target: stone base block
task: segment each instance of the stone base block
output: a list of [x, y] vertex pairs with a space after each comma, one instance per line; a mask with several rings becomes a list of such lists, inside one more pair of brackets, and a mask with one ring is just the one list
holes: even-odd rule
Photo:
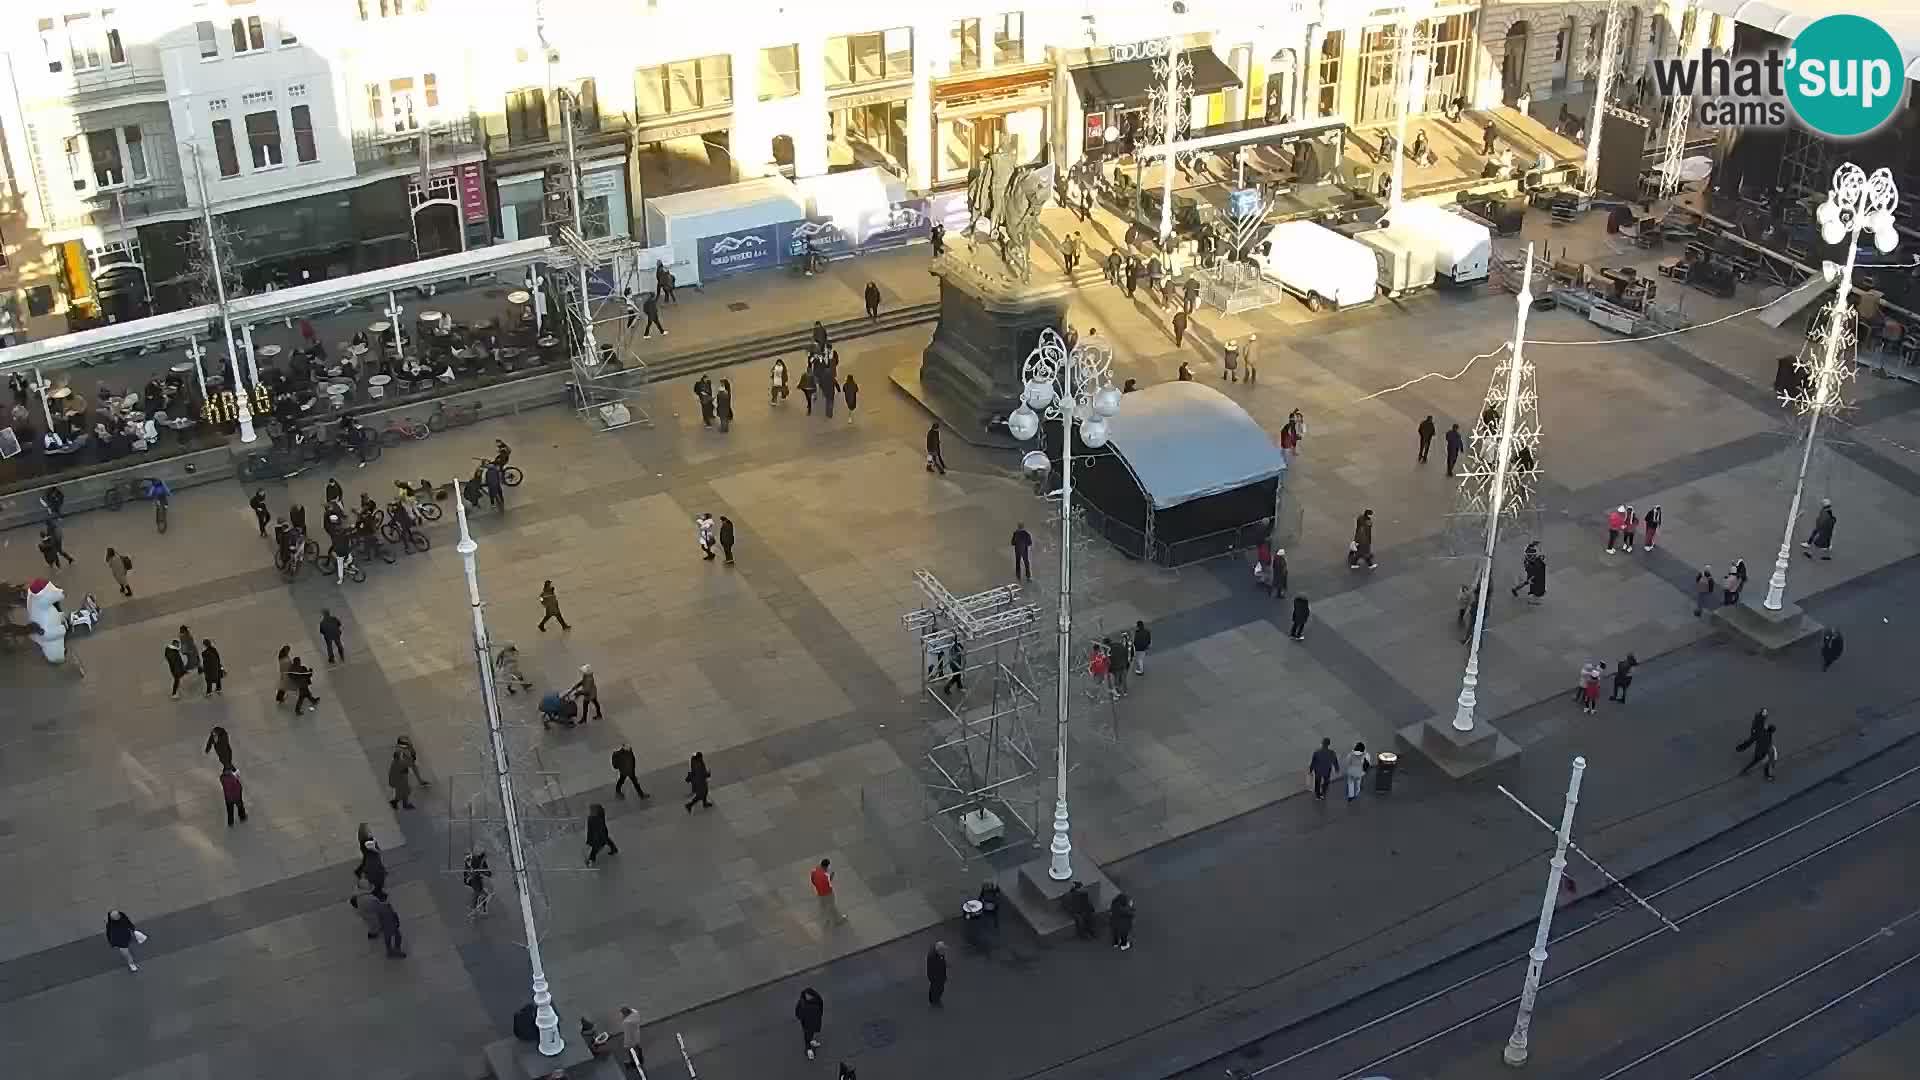
[[[558, 1070], [564, 1070], [569, 1078], [605, 1078], [611, 1080], [621, 1076], [620, 1066], [614, 1057], [595, 1059], [587, 1042], [580, 1036], [574, 1019], [575, 1031], [567, 1032], [568, 1018], [562, 1014], [562, 1036], [566, 1040], [561, 1054], [554, 1057], [542, 1057], [536, 1044], [510, 1037], [492, 1042], [485, 1047], [484, 1054], [492, 1080], [544, 1080]], [[616, 1030], [612, 1040], [617, 1048], [620, 1038]]]
[[996, 878], [1004, 899], [1036, 936], [1045, 939], [1073, 934], [1073, 920], [1062, 908], [1061, 900], [1076, 880], [1085, 885], [1090, 893], [1096, 910], [1103, 913], [1119, 890], [1096, 864], [1077, 852], [1073, 860], [1074, 878], [1068, 881], [1057, 881], [1049, 876], [1050, 855], [1044, 854], [1011, 870], [1002, 871]]
[[1796, 604], [1786, 603], [1780, 611], [1770, 611], [1750, 597], [1744, 597], [1739, 604], [1716, 609], [1712, 615], [1714, 622], [1750, 651], [1771, 655], [1824, 631], [1825, 626], [1809, 616]]
[[1460, 779], [1496, 764], [1519, 753], [1519, 746], [1489, 723], [1479, 720], [1471, 731], [1461, 732], [1452, 727], [1453, 712], [1428, 717], [1424, 721], [1401, 728], [1396, 734], [1398, 742], [1428, 759], [1453, 779]]

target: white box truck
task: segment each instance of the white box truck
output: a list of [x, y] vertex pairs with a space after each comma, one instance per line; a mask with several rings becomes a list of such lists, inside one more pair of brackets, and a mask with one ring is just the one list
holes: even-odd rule
[[1308, 220], [1277, 223], [1255, 249], [1254, 259], [1261, 273], [1301, 298], [1309, 309], [1317, 311], [1327, 306], [1344, 309], [1373, 301], [1378, 273], [1372, 250], [1356, 241]]
[[1432, 286], [1435, 275], [1433, 257], [1428, 245], [1416, 237], [1391, 229], [1376, 229], [1356, 234], [1354, 238], [1374, 252], [1377, 268], [1377, 283], [1389, 298], [1397, 298], [1407, 292]]
[[1436, 278], [1456, 286], [1468, 285], [1487, 280], [1490, 272], [1491, 232], [1486, 226], [1431, 203], [1408, 202], [1384, 218], [1387, 227], [1424, 245], [1431, 254]]

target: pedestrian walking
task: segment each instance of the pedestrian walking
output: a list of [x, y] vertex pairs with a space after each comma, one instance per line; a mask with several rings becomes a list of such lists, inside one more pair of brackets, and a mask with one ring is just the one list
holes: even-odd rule
[[410, 801], [411, 787], [411, 769], [401, 750], [396, 748], [391, 756], [387, 773], [387, 783], [392, 793], [389, 804], [393, 808], [415, 809]]
[[1492, 157], [1495, 149], [1497, 129], [1495, 123], [1489, 119], [1483, 130], [1482, 151], [1482, 157]]
[[1196, 311], [1201, 291], [1201, 287], [1197, 278], [1190, 273], [1185, 280], [1183, 288], [1183, 310], [1190, 315]]
[[1104, 262], [1104, 276], [1107, 284], [1119, 286], [1122, 282], [1123, 258], [1117, 249], [1108, 254]]
[[1109, 669], [1113, 685], [1113, 692], [1116, 699], [1127, 696], [1128, 692], [1128, 677], [1133, 659], [1131, 645], [1127, 634], [1119, 634], [1109, 639]]
[[1023, 522], [1017, 522], [1011, 537], [1011, 544], [1014, 554], [1015, 579], [1032, 581], [1030, 551], [1033, 541], [1031, 534], [1026, 530]]
[[1348, 565], [1350, 570], [1360, 569], [1362, 562], [1368, 570], [1376, 569], [1377, 564], [1373, 555], [1373, 512], [1370, 508], [1363, 510], [1357, 518], [1348, 556]]
[[1222, 377], [1224, 381], [1238, 381], [1239, 353], [1238, 341], [1229, 340], [1223, 350], [1222, 357]]
[[418, 751], [409, 736], [403, 735], [396, 738], [395, 749], [409, 769], [415, 781], [422, 787], [430, 787], [432, 782], [424, 776]]
[[1150, 650], [1151, 640], [1151, 632], [1144, 620], [1137, 618], [1130, 642], [1132, 651], [1134, 675], [1144, 675], [1146, 653]]
[[863, 293], [864, 304], [867, 316], [870, 321], [877, 320], [881, 301], [881, 296], [878, 284], [870, 280], [865, 286]]
[[219, 777], [225, 808], [227, 824], [231, 828], [235, 823], [236, 813], [240, 822], [247, 821], [247, 813], [244, 801], [244, 789], [237, 772], [231, 764], [225, 764]]
[[1185, 334], [1189, 324], [1190, 317], [1186, 310], [1182, 309], [1176, 311], [1172, 317], [1171, 323], [1176, 347], [1183, 347]]
[[585, 864], [590, 867], [596, 865], [599, 852], [603, 847], [612, 854], [618, 855], [619, 848], [612, 840], [608, 831], [604, 806], [598, 803], [590, 804], [586, 822], [586, 841], [588, 846]]
[[64, 559], [69, 566], [77, 561], [64, 549], [64, 535], [57, 519], [47, 521], [44, 540], [48, 547], [43, 547], [43, 553], [47, 559], [50, 569], [57, 568], [58, 559]]
[[624, 787], [630, 782], [639, 798], [644, 799], [651, 798], [641, 785], [636, 772], [636, 756], [629, 742], [623, 739], [617, 749], [611, 753], [610, 762], [617, 775], [615, 794], [617, 798], [624, 798]]
[[1626, 508], [1624, 504], [1607, 514], [1607, 539], [1606, 554], [1614, 554], [1620, 538], [1625, 529], [1626, 515]]
[[810, 1060], [815, 1059], [824, 1017], [824, 1001], [818, 991], [810, 986], [801, 991], [795, 1009], [795, 1015], [801, 1026], [805, 1056]]
[[730, 517], [723, 515], [719, 519], [717, 534], [719, 545], [723, 554], [723, 565], [734, 565], [735, 526]]
[[642, 303], [642, 311], [647, 322], [643, 328], [643, 338], [649, 337], [654, 329], [658, 329], [665, 337], [669, 332], [660, 321], [659, 312], [659, 296], [657, 292], [647, 294]]
[[926, 471], [945, 475], [947, 470], [942, 451], [942, 444], [940, 424], [936, 421], [930, 424], [926, 437]]
[[1079, 249], [1079, 238], [1077, 233], [1070, 233], [1061, 241], [1061, 257], [1064, 271], [1070, 278], [1076, 266]]
[[1123, 283], [1126, 297], [1131, 300], [1134, 296], [1139, 282], [1145, 271], [1137, 257], [1129, 257], [1125, 266]]
[[1644, 538], [1644, 548], [1648, 551], [1654, 551], [1656, 536], [1663, 520], [1663, 511], [1661, 505], [1655, 505], [1646, 514], [1643, 519], [1645, 533]]
[[1830, 560], [1833, 535], [1837, 520], [1830, 499], [1822, 499], [1821, 507], [1812, 530], [1802, 546], [1803, 557], [1813, 558], [1812, 552], [1817, 549], [1822, 560]]
[[693, 382], [692, 390], [698, 402], [704, 426], [712, 427], [715, 417], [715, 409], [712, 384], [708, 376], [702, 375]]
[[813, 345], [813, 355], [818, 356], [825, 356], [831, 345], [831, 340], [822, 322], [815, 320], [810, 332]]
[[551, 579], [546, 579], [539, 595], [539, 600], [543, 610], [543, 615], [538, 624], [539, 632], [545, 632], [549, 620], [557, 620], [564, 631], [570, 631], [571, 627], [563, 615], [557, 595], [557, 591]]
[[1748, 578], [1748, 571], [1743, 559], [1735, 558], [1724, 580], [1723, 605], [1730, 606], [1738, 604]]
[[1277, 600], [1285, 596], [1289, 585], [1289, 567], [1286, 549], [1274, 547], [1268, 567], [1268, 586], [1273, 597]]
[[1309, 618], [1309, 602], [1304, 596], [1295, 596], [1292, 608], [1292, 619], [1289, 633], [1289, 637], [1294, 640], [1304, 640], [1304, 631]]
[[719, 423], [719, 428], [722, 433], [728, 432], [734, 416], [730, 383], [729, 379], [723, 378], [718, 389], [713, 395], [713, 409]]
[[604, 716], [597, 690], [597, 680], [590, 664], [581, 664], [579, 670], [579, 678], [566, 694], [567, 697], [578, 698], [580, 705], [580, 721], [585, 722], [587, 708], [589, 704], [593, 709], [595, 719], [603, 719]]
[[944, 254], [945, 228], [943, 224], [936, 222], [931, 226], [929, 236], [930, 240], [932, 257], [937, 258]]
[[945, 942], [937, 941], [930, 947], [926, 961], [926, 968], [929, 1004], [934, 1007], [941, 1007], [948, 977], [948, 966]]
[[1735, 747], [1736, 752], [1752, 747], [1752, 756], [1738, 774], [1744, 776], [1756, 765], [1763, 765], [1763, 776], [1769, 781], [1774, 780], [1778, 753], [1775, 743], [1776, 727], [1771, 723], [1759, 723], [1746, 739]]
[[1357, 798], [1360, 792], [1364, 776], [1372, 767], [1372, 760], [1365, 747], [1364, 742], [1356, 742], [1353, 749], [1346, 755], [1344, 773], [1347, 801], [1351, 802]]
[[205, 696], [210, 697], [222, 693], [225, 673], [223, 658], [211, 640], [207, 639], [202, 641], [201, 656], [201, 670], [205, 683]]
[[656, 289], [662, 301], [667, 304], [677, 304], [677, 283], [674, 275], [665, 265], [663, 260], [656, 260]]
[[1131, 947], [1131, 937], [1136, 911], [1134, 903], [1128, 893], [1118, 892], [1109, 906], [1108, 916], [1112, 944], [1115, 949], [1121, 951], [1129, 951]]
[[1596, 712], [1600, 679], [1606, 665], [1600, 662], [1589, 661], [1582, 666], [1578, 694], [1583, 713], [1590, 714]]
[[712, 561], [715, 557], [714, 551], [716, 526], [712, 514], [703, 512], [695, 518], [697, 540], [705, 561]]
[[823, 363], [821, 369], [823, 376], [815, 381], [822, 398], [822, 403], [825, 417], [829, 419], [833, 417], [836, 397], [840, 389], [840, 383], [827, 365]]
[[1417, 456], [1417, 463], [1424, 463], [1428, 462], [1429, 448], [1436, 434], [1436, 430], [1432, 415], [1428, 413], [1417, 426], [1416, 431], [1418, 443]]
[[841, 383], [840, 390], [845, 402], [849, 424], [853, 424], [860, 389], [853, 374], [849, 373]]
[[367, 931], [366, 937], [369, 941], [381, 938], [379, 917], [372, 904], [370, 895], [357, 893], [349, 899], [349, 905], [355, 909]]
[[[65, 498], [64, 492], [57, 483], [48, 487], [39, 498], [50, 519], [58, 519], [62, 517]], [[24, 391], [16, 390], [16, 403], [24, 407], [26, 403]], [[21, 375], [17, 374], [11, 378], [21, 379]]]
[[198, 672], [200, 668], [200, 651], [199, 646], [187, 626], [183, 624], [178, 627], [177, 636], [182, 648], [183, 658], [189, 672]]
[[810, 883], [815, 893], [824, 925], [841, 924], [846, 921], [845, 916], [839, 911], [834, 886], [834, 872], [831, 868], [831, 860], [823, 858], [810, 874]]
[[1826, 671], [1840, 658], [1844, 651], [1845, 643], [1843, 633], [1837, 629], [1829, 628], [1822, 634], [1821, 645], [1822, 671]]
[[690, 813], [695, 803], [707, 808], [713, 807], [709, 797], [711, 775], [705, 762], [703, 752], [694, 752], [691, 757], [689, 769], [684, 780], [689, 785], [691, 796], [684, 805], [685, 812]]
[[257, 489], [249, 501], [249, 505], [254, 511], [260, 536], [264, 538], [272, 519], [264, 489]]
[[122, 597], [132, 597], [134, 593], [129, 584], [128, 578], [133, 565], [131, 558], [119, 553], [109, 546], [106, 550], [106, 563]]
[[1627, 504], [1625, 510], [1623, 529], [1623, 550], [1628, 553], [1633, 552], [1641, 522], [1640, 516], [1633, 505]]
[[387, 958], [404, 958], [408, 955], [404, 950], [399, 918], [384, 890], [376, 889], [361, 899], [361, 906], [370, 906], [373, 911]]
[[342, 637], [342, 623], [329, 609], [323, 608], [318, 628], [327, 652], [327, 663], [343, 662], [346, 657]]
[[1324, 737], [1320, 746], [1310, 757], [1309, 772], [1314, 798], [1323, 802], [1338, 762], [1337, 754], [1331, 749], [1331, 737]]
[[1456, 466], [1464, 445], [1464, 440], [1459, 428], [1458, 422], [1450, 425], [1444, 439], [1446, 456], [1446, 474], [1449, 478], [1455, 475]]
[[1702, 567], [1695, 580], [1695, 602], [1694, 613], [1695, 617], [1700, 616], [1705, 608], [1710, 606], [1716, 586], [1716, 581], [1711, 565]]
[[108, 944], [120, 954], [130, 972], [137, 973], [140, 969], [134, 958], [132, 950], [135, 945], [144, 943], [148, 936], [138, 929], [133, 920], [119, 909], [111, 909], [106, 915], [105, 934]]
[[208, 738], [203, 749], [203, 755], [209, 752], [214, 753], [223, 768], [231, 768], [234, 764], [233, 753], [229, 734], [223, 726], [215, 725], [210, 730]]
[[798, 381], [798, 387], [802, 394], [806, 408], [806, 415], [812, 416], [816, 389], [816, 385], [811, 365], [804, 370]]
[[170, 640], [163, 652], [172, 680], [170, 696], [174, 701], [178, 699], [181, 680], [189, 673], [183, 654], [182, 644], [177, 637]]
[[278, 678], [275, 703], [283, 703], [285, 694], [294, 688], [293, 682], [290, 672], [293, 662], [290, 646], [284, 644], [277, 653]]

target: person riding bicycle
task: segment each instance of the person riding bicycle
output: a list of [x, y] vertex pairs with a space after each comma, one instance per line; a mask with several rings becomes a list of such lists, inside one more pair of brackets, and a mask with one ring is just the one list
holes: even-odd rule
[[331, 535], [332, 542], [330, 552], [336, 568], [336, 584], [342, 584], [347, 573], [354, 568], [354, 562], [351, 545], [351, 536], [346, 531]]
[[511, 452], [510, 446], [502, 440], [496, 439], [496, 454], [492, 460], [495, 465], [504, 470], [509, 463]]
[[276, 565], [285, 565], [298, 549], [300, 542], [298, 531], [282, 516], [274, 526], [275, 559]]
[[398, 533], [405, 553], [412, 553], [417, 522], [407, 499], [397, 498], [388, 507], [388, 519]]
[[379, 511], [379, 507], [375, 500], [367, 493], [363, 491], [359, 497], [359, 514], [368, 518], [377, 517]]
[[164, 508], [169, 505], [171, 492], [164, 480], [156, 477], [148, 480], [148, 495], [159, 507]]

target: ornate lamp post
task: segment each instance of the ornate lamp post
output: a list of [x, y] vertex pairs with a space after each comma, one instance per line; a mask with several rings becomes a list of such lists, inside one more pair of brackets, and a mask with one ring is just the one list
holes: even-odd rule
[[1851, 373], [1851, 365], [1842, 363], [1840, 353], [1843, 338], [1850, 334], [1847, 322], [1850, 315], [1849, 298], [1861, 232], [1872, 231], [1875, 249], [1888, 254], [1899, 244], [1893, 212], [1899, 198], [1891, 169], [1880, 168], [1870, 176], [1851, 162], [1838, 167], [1828, 196], [1815, 213], [1825, 242], [1846, 245], [1845, 263], [1837, 268], [1829, 262], [1822, 265], [1828, 279], [1839, 278], [1820, 355], [1807, 358], [1803, 365], [1811, 377], [1802, 396], [1788, 399], [1809, 417], [1799, 469], [1781, 544], [1763, 605], [1766, 610], [1779, 612], [1783, 608], [1788, 566], [1808, 468], [1821, 415], [1839, 407], [1839, 383]]
[[[1059, 882], [1072, 878], [1067, 785], [1067, 725], [1073, 657], [1071, 609], [1071, 539], [1074, 423], [1078, 423], [1081, 441], [1091, 450], [1104, 446], [1109, 438], [1108, 418], [1118, 412], [1123, 395], [1111, 380], [1112, 354], [1105, 346], [1083, 343], [1069, 351], [1059, 333], [1047, 328], [1025, 362], [1023, 373], [1026, 383], [1021, 405], [1008, 416], [1009, 432], [1021, 442], [1038, 435], [1043, 418], [1061, 421], [1061, 538], [1057, 636], [1058, 670], [1056, 706], [1057, 732], [1056, 796], [1049, 876]], [[1024, 462], [1035, 470], [1051, 466], [1043, 449], [1029, 452]]]
[[1550, 940], [1551, 924], [1567, 861], [1566, 856], [1570, 843], [1570, 833], [1578, 802], [1586, 761], [1582, 755], [1573, 758], [1571, 775], [1548, 877], [1534, 943], [1529, 953], [1529, 961], [1514, 1027], [1503, 1051], [1503, 1061], [1515, 1067], [1526, 1064], [1530, 1052], [1530, 1028]]

